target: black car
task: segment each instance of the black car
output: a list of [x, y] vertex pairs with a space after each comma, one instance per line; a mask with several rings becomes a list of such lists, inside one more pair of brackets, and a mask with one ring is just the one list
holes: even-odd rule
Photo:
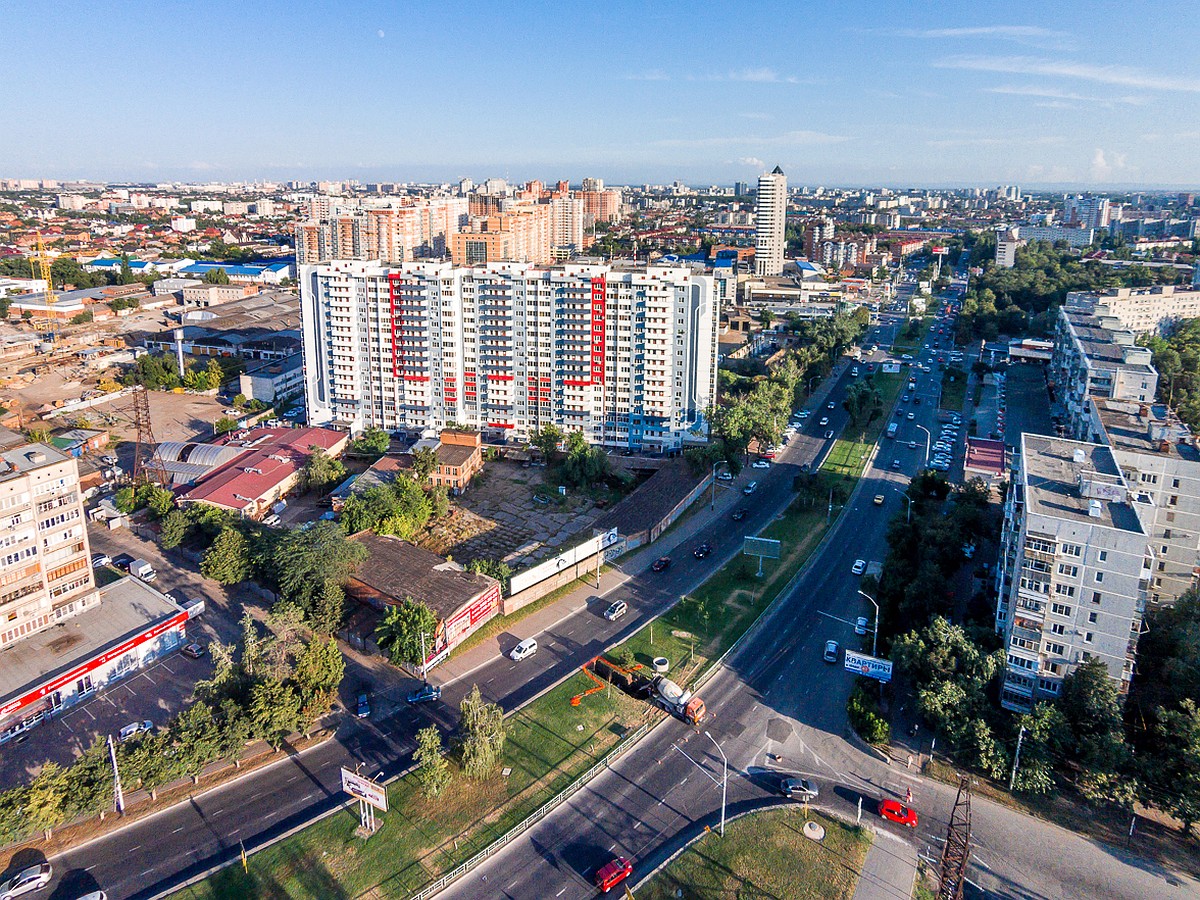
[[741, 521], [745, 518], [747, 514], [747, 510], [743, 509], [739, 509], [734, 511], [731, 515], [731, 519], [734, 521]]
[[413, 704], [431, 702], [439, 700], [443, 689], [439, 686], [426, 683], [421, 687], [415, 691], [409, 693], [406, 699], [409, 704]]
[[122, 571], [128, 572], [134, 560], [132, 556], [126, 553], [122, 553], [112, 559], [112, 565]]
[[657, 573], [665, 571], [670, 565], [671, 561], [669, 557], [664, 556], [656, 560], [651, 567], [652, 571]]
[[697, 559], [703, 559], [710, 555], [712, 551], [711, 545], [705, 543], [696, 547], [693, 551], [693, 556]]

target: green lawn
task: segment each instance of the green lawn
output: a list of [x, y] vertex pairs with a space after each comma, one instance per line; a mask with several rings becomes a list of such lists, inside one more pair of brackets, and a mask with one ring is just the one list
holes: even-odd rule
[[570, 706], [570, 698], [595, 684], [579, 673], [507, 719], [509, 731], [502, 765], [513, 768], [507, 779], [498, 773], [485, 782], [471, 782], [456, 771], [452, 785], [436, 800], [427, 799], [411, 776], [389, 786], [389, 811], [379, 816], [379, 831], [366, 842], [355, 836], [357, 811], [341, 811], [283, 841], [249, 857], [248, 874], [236, 865], [172, 896], [194, 900], [241, 900], [248, 897], [296, 900], [358, 897], [368, 891], [376, 898], [403, 898], [488, 845], [564, 788], [613, 747], [628, 730], [642, 723], [648, 707], [615, 689], [601, 691], [584, 699], [578, 707]]
[[819, 843], [803, 836], [804, 810], [799, 805], [754, 813], [727, 824], [725, 837], [707, 833], [637, 892], [639, 900], [708, 900], [714, 898], [786, 898], [790, 900], [851, 900], [872, 838], [864, 829], [848, 826], [814, 812], [807, 816], [825, 828], [825, 839]]
[[[906, 378], [903, 372], [896, 374], [877, 373], [872, 377], [881, 394], [883, 414], [859, 430], [856, 440], [838, 439], [822, 464], [821, 471], [850, 478], [861, 477], [873, 447], [890, 421], [889, 413]], [[854, 426], [848, 425], [844, 434], [854, 434]]]
[[967, 373], [961, 369], [949, 367], [943, 372], [940, 408], [958, 412], [962, 411], [965, 403], [967, 380]]

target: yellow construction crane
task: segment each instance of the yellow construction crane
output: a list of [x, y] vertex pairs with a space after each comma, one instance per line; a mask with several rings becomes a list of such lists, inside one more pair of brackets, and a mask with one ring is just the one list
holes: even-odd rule
[[47, 306], [45, 320], [34, 319], [34, 326], [37, 331], [54, 332], [53, 313], [57, 297], [54, 291], [51, 272], [51, 263], [46, 251], [42, 235], [40, 231], [36, 233], [36, 255], [30, 261], [32, 275], [35, 279], [39, 277], [45, 282], [46, 286], [44, 298]]

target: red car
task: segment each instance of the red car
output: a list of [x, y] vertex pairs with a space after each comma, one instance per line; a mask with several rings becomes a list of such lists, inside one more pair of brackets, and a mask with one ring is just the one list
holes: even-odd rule
[[915, 811], [907, 807], [898, 800], [887, 799], [880, 801], [878, 807], [878, 813], [882, 818], [913, 828], [918, 825], [918, 817]]
[[629, 877], [632, 871], [632, 863], [624, 857], [617, 857], [598, 869], [595, 878], [595, 885], [605, 893]]

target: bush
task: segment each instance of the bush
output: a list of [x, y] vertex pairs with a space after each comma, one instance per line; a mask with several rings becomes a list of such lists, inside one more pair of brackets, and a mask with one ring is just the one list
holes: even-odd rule
[[890, 742], [890, 725], [880, 713], [877, 702], [867, 691], [860, 680], [856, 685], [848, 701], [847, 710], [851, 725], [861, 738], [872, 745], [882, 745]]

